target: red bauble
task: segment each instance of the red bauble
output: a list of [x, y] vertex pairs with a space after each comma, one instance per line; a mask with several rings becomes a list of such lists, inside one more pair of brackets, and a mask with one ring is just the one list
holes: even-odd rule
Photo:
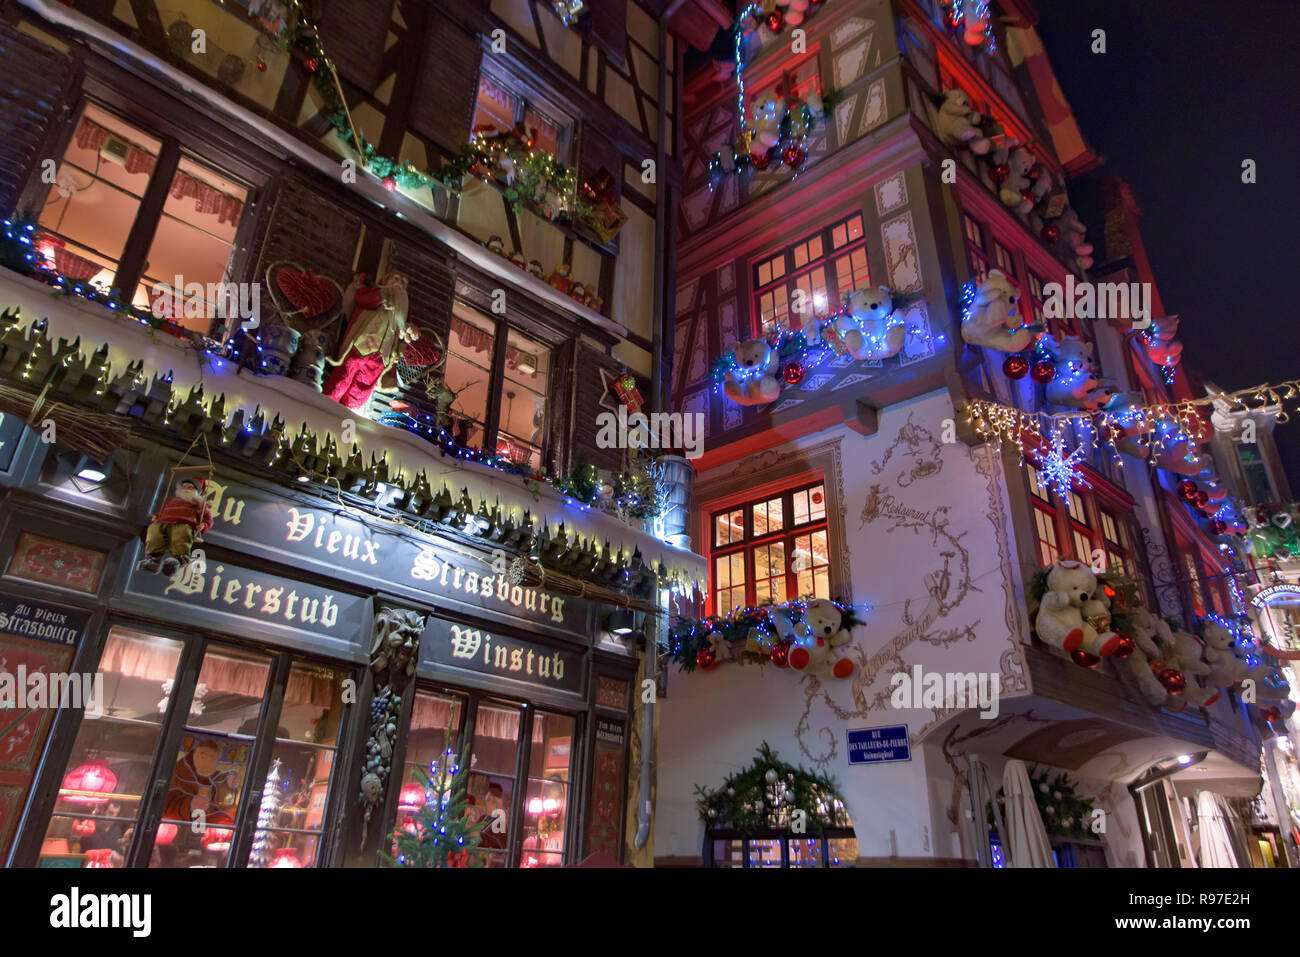
[[1071, 657], [1075, 664], [1088, 669], [1094, 668], [1100, 662], [1101, 658], [1081, 650], [1076, 650], [1071, 653]]
[[1032, 204], [1036, 201], [1036, 199], [1031, 190], [1022, 190], [1021, 195], [1022, 201]]
[[1002, 367], [1004, 374], [1009, 378], [1015, 380], [1021, 379], [1030, 371], [1030, 364], [1028, 360], [1024, 355], [1016, 354], [1011, 354], [1006, 357]]
[[1042, 174], [1043, 171], [1041, 166], [1036, 165], [1029, 169], [1026, 174], [1027, 178], [1032, 182], [1038, 180]]
[[259, 72], [265, 72], [267, 68], [267, 65], [265, 61], [259, 58], [256, 62], [256, 66]]
[[1190, 503], [1195, 499], [1198, 489], [1197, 483], [1189, 479], [1184, 479], [1177, 484], [1176, 489], [1180, 497]]
[[396, 190], [397, 186], [397, 180], [393, 177], [389, 176], [384, 178], [382, 182], [383, 187], [388, 191], [392, 192]]
[[1226, 521], [1219, 519], [1214, 519], [1210, 525], [1212, 532], [1216, 535], [1223, 535], [1227, 530], [1227, 525]]
[[773, 664], [779, 668], [788, 668], [789, 646], [786, 642], [780, 642], [771, 649], [770, 658]]
[[805, 369], [802, 363], [796, 360], [793, 360], [785, 365], [782, 375], [785, 382], [790, 385], [797, 385], [804, 380], [806, 373]]
[[752, 165], [759, 170], [766, 170], [769, 166], [772, 160], [772, 155], [776, 147], [766, 153], [756, 156], [751, 157]]
[[1041, 384], [1046, 384], [1054, 379], [1056, 372], [1055, 364], [1048, 360], [1041, 360], [1034, 363], [1031, 368], [1030, 374], [1034, 381]]
[[1049, 224], [1044, 226], [1040, 234], [1041, 238], [1048, 243], [1056, 243], [1060, 238], [1060, 228], [1053, 224]]
[[784, 14], [781, 10], [777, 9], [767, 15], [764, 22], [768, 29], [775, 33], [780, 32], [784, 24]]
[[1208, 492], [1204, 490], [1198, 490], [1194, 496], [1195, 503], [1198, 507], [1203, 508], [1208, 505], [1209, 501], [1210, 501]]
[[1124, 659], [1128, 658], [1134, 650], [1136, 645], [1134, 639], [1129, 635], [1122, 633], [1116, 633], [1119, 640], [1119, 645], [1113, 653], [1113, 657]]
[[1280, 710], [1272, 706], [1261, 709], [1262, 715], [1270, 722], [1280, 721], [1282, 717]]
[[1165, 668], [1156, 673], [1157, 678], [1169, 694], [1174, 695], [1181, 694], [1186, 688], [1186, 679], [1182, 672], [1171, 668]]
[[806, 152], [800, 147], [793, 144], [786, 149], [782, 155], [784, 162], [793, 169], [797, 169], [802, 165], [806, 158]]
[[715, 652], [710, 648], [705, 648], [700, 650], [697, 654], [696, 662], [699, 667], [704, 670], [713, 670], [717, 665]]
[[302, 62], [308, 72], [313, 73], [317, 70], [319, 65], [318, 60], [314, 57], [309, 57]]
[[1010, 169], [1007, 163], [998, 163], [990, 168], [989, 175], [993, 183], [1000, 184], [1006, 180], [1010, 174]]

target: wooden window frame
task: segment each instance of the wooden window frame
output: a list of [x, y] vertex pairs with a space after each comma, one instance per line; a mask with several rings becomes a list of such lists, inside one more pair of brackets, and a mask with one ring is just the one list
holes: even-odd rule
[[[826, 302], [823, 313], [812, 312], [813, 317], [823, 317], [835, 311], [848, 290], [840, 290], [836, 264], [841, 258], [852, 255], [860, 249], [869, 251], [866, 232], [866, 221], [861, 210], [852, 210], [834, 219], [826, 225], [775, 251], [752, 260], [750, 266], [753, 289], [751, 300], [751, 335], [758, 337], [768, 334], [762, 316], [761, 297], [783, 287], [786, 293], [786, 311], [782, 318], [771, 320], [775, 329], [790, 328], [793, 314], [790, 308], [799, 280], [821, 268], [825, 280]], [[835, 248], [832, 236], [835, 230], [852, 222], [856, 217], [860, 222], [860, 232], [856, 239], [847, 239], [843, 245]], [[821, 256], [795, 266], [795, 250], [817, 239], [821, 241]], [[784, 260], [784, 273], [764, 284], [759, 282], [759, 268], [778, 259]], [[853, 288], [862, 288], [871, 283], [870, 262], [864, 283]], [[799, 317], [802, 329], [804, 317]]]
[[[792, 570], [795, 539], [825, 531], [829, 561], [824, 565], [809, 566], [808, 572], [825, 567], [828, 591], [833, 591], [834, 561], [831, 555], [830, 508], [823, 476], [795, 482], [763, 495], [738, 501], [710, 510], [708, 514], [709, 544], [708, 550], [710, 583], [707, 602], [710, 613], [718, 613], [717, 594], [719, 590], [714, 572], [718, 558], [743, 555], [745, 578], [745, 598], [741, 607], [756, 607], [758, 603], [754, 555], [758, 548], [780, 543], [784, 549], [785, 600], [800, 596], [798, 589], [799, 572]], [[819, 487], [823, 490], [823, 516], [797, 525], [793, 523], [794, 514], [793, 503], [794, 494]], [[753, 508], [777, 499], [782, 502], [782, 529], [755, 536], [753, 529]], [[743, 530], [740, 540], [717, 545], [715, 531], [718, 517], [740, 510], [743, 516]]]
[[[1056, 544], [1057, 559], [1072, 559], [1091, 566], [1095, 552], [1101, 550], [1107, 571], [1111, 568], [1111, 554], [1118, 555], [1125, 561], [1121, 571], [1135, 577], [1139, 572], [1133, 534], [1133, 506], [1123, 503], [1095, 488], [1082, 490], [1077, 487], [1071, 489], [1071, 498], [1082, 518], [1075, 517], [1060, 496], [1044, 488], [1041, 494], [1035, 490], [1036, 463], [1031, 455], [1027, 455], [1024, 482], [1031, 508], [1049, 517]], [[1039, 533], [1036, 517], [1031, 513], [1034, 520], [1032, 530], [1036, 551], [1035, 558], [1043, 568], [1049, 565], [1044, 559], [1044, 540]], [[1108, 538], [1102, 518], [1103, 514], [1111, 521], [1122, 542]], [[1080, 556], [1076, 533], [1088, 542], [1088, 554]]]
[[[486, 54], [483, 58], [478, 81], [479, 86], [485, 78], [515, 98], [514, 121], [516, 125], [525, 124], [526, 113], [531, 109], [555, 124], [557, 129], [557, 146], [555, 160], [572, 167], [575, 163], [574, 148], [576, 141], [577, 122], [572, 111], [566, 109], [556, 101], [555, 97], [535, 84], [523, 79], [523, 70], [515, 69], [501, 59]], [[477, 113], [478, 85], [475, 89], [475, 117]], [[476, 126], [471, 117], [471, 131]]]

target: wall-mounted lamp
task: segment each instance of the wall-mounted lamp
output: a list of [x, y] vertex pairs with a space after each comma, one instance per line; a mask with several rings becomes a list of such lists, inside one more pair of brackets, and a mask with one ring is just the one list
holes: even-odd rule
[[634, 616], [632, 610], [624, 608], [615, 610], [609, 613], [606, 624], [607, 630], [616, 635], [623, 637], [631, 634], [635, 629]]

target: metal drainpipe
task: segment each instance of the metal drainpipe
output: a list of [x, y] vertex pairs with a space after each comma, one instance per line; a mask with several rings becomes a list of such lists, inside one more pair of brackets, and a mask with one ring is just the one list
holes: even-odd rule
[[[651, 407], [653, 411], [664, 411], [662, 376], [665, 290], [666, 234], [668, 191], [665, 173], [667, 161], [666, 141], [667, 131], [667, 28], [661, 21], [659, 39], [658, 130], [655, 172], [656, 180], [655, 259], [652, 313], [652, 358]], [[654, 753], [654, 695], [643, 705], [641, 742], [641, 765], [639, 783], [639, 816], [634, 845], [638, 850], [646, 846], [651, 832], [653, 804], [650, 796]], [[644, 676], [653, 680], [657, 672], [659, 624], [656, 620], [656, 627], [646, 644]]]

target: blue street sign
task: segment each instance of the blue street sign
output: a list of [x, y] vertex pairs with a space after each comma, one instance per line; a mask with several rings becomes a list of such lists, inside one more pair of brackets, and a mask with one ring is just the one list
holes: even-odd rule
[[908, 730], [906, 725], [846, 730], [848, 750], [848, 759], [850, 764], [867, 764], [898, 761], [911, 761]]

